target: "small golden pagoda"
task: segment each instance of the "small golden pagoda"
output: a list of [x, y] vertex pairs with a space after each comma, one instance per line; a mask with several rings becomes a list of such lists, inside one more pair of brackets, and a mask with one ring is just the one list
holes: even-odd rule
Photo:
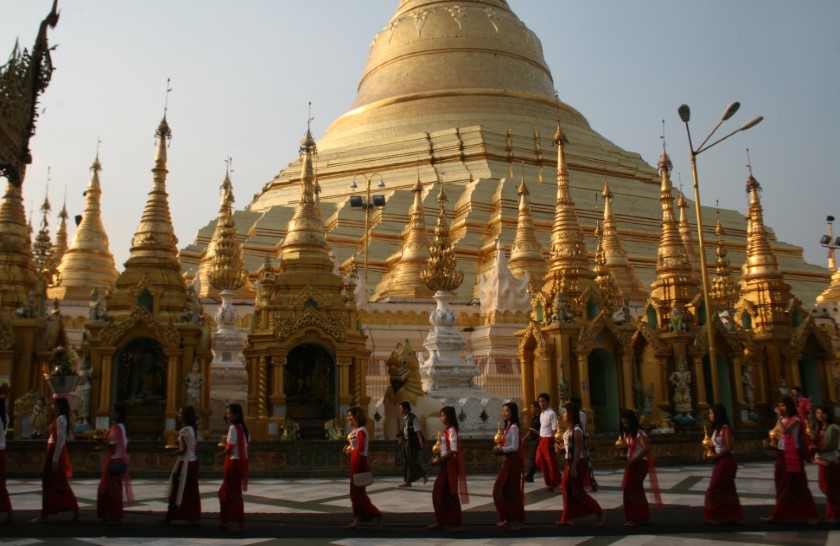
[[687, 211], [688, 207], [687, 201], [684, 194], [680, 188], [677, 204], [679, 211], [679, 233], [685, 247], [686, 254], [686, 258], [692, 270], [692, 276], [699, 280], [700, 276], [698, 248], [699, 248], [693, 239], [692, 230], [689, 224]]
[[602, 195], [604, 203], [602, 241], [605, 264], [621, 293], [630, 304], [639, 305], [647, 301], [649, 294], [644, 288], [633, 267], [621, 242], [613, 207], [613, 193], [610, 189], [607, 181], [605, 181]]
[[57, 263], [60, 264], [63, 256], [68, 247], [68, 239], [66, 222], [68, 215], [66, 208], [66, 195], [58, 216], [59, 219], [54, 246], [54, 255]]
[[536, 230], [530, 204], [530, 194], [523, 174], [518, 188], [519, 202], [519, 213], [517, 221], [516, 233], [511, 248], [508, 266], [511, 272], [516, 278], [520, 278], [527, 273], [532, 286], [541, 287], [547, 273], [547, 265], [545, 256], [536, 235]]
[[370, 399], [366, 392], [367, 338], [357, 317], [353, 278], [346, 279], [335, 273], [318, 205], [313, 164], [316, 146], [308, 127], [300, 148], [303, 167], [300, 182], [300, 199], [280, 247], [278, 267], [266, 262], [258, 273], [257, 299], [245, 354], [249, 382], [246, 418], [249, 428], [256, 438], [278, 438], [287, 419], [294, 420], [299, 426], [303, 439], [323, 438], [323, 423], [345, 414], [352, 404], [367, 408]]

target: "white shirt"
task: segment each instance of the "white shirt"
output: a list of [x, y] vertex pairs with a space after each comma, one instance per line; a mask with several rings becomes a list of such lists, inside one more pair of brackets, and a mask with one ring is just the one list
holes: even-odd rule
[[[240, 459], [239, 453], [238, 440], [238, 434], [236, 425], [230, 425], [227, 437], [227, 444], [235, 446], [234, 447], [229, 455], [230, 459]], [[249, 458], [248, 457], [248, 452], [247, 437], [245, 440], [244, 449], [245, 459]]]
[[520, 433], [518, 425], [514, 423], [510, 425], [504, 438], [504, 443], [501, 447], [501, 451], [504, 453], [509, 453], [519, 451], [519, 439]]
[[[574, 454], [573, 453], [570, 445], [572, 441], [573, 437], [573, 429], [567, 429], [564, 433], [563, 437], [566, 456], [564, 457], [568, 460], [571, 461]], [[586, 459], [586, 451], [583, 445], [581, 445], [580, 456], [581, 459]], [[575, 425], [574, 430], [580, 430], [583, 436], [583, 430], [580, 425]], [[581, 443], [583, 440], [581, 438]]]
[[186, 426], [179, 430], [179, 443], [183, 443], [185, 450], [183, 454], [179, 455], [178, 460], [191, 462], [197, 460], [196, 449], [197, 440], [195, 432], [191, 426]]
[[[458, 435], [457, 431], [454, 427], [450, 427], [443, 432], [444, 437], [441, 442], [441, 451], [440, 453], [441, 457], [446, 456], [449, 452], [456, 453], [458, 450]], [[445, 441], [448, 434], [449, 442]]]
[[[111, 459], [121, 460], [123, 455], [121, 446], [119, 440], [119, 438], [114, 435], [112, 436], [109, 430], [109, 443], [115, 446], [114, 454], [111, 455]], [[122, 436], [127, 448], [128, 440], [124, 423], [118, 423], [118, 425], [121, 430]]]
[[[368, 456], [368, 436], [367, 431], [365, 427], [357, 427], [351, 431], [349, 440], [351, 446], [353, 450], [358, 450], [359, 454], [366, 457]], [[357, 435], [359, 431], [363, 431], [364, 445], [359, 447], [358, 442]]]
[[[799, 448], [800, 425], [798, 417], [794, 417], [790, 418], [786, 418], [782, 420], [782, 425], [785, 426], [790, 419], [796, 419], [797, 423], [790, 432], [794, 440], [796, 447]], [[779, 439], [777, 446], [777, 449], [783, 451], [785, 448], [785, 434], [782, 434]]]
[[62, 450], [65, 444], [67, 435], [67, 418], [63, 415], [59, 415], [56, 419], [56, 425], [57, 437], [54, 437], [51, 433], [48, 439], [48, 444], [56, 444], [56, 445], [53, 457], [53, 462], [58, 462]]
[[548, 407], [540, 413], [540, 438], [552, 438], [558, 427], [557, 415], [555, 411], [549, 407]]
[[713, 433], [711, 439], [713, 443], [715, 453], [718, 454], [724, 451], [726, 448], [724, 429], [729, 427], [726, 425], [722, 426], [719, 434], [716, 429]]

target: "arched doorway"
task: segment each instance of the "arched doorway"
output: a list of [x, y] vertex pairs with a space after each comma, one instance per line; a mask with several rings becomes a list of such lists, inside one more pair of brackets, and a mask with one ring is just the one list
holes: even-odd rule
[[125, 405], [126, 409], [127, 428], [131, 431], [132, 439], [161, 440], [163, 434], [166, 404], [167, 359], [160, 343], [153, 339], [143, 337], [133, 339], [122, 346], [115, 355], [111, 400]]
[[811, 399], [813, 405], [817, 405], [822, 404], [822, 393], [820, 387], [818, 364], [815, 358], [810, 353], [804, 353], [799, 361], [800, 373], [802, 383], [801, 387], [804, 389], [805, 395]]
[[336, 369], [334, 357], [326, 348], [318, 344], [307, 343], [296, 346], [288, 355], [284, 381], [286, 401], [286, 416], [299, 424], [302, 439], [324, 439], [324, 422], [338, 417], [338, 399], [336, 385]]
[[619, 394], [617, 368], [613, 355], [607, 350], [598, 348], [593, 350], [588, 357], [590, 404], [596, 414], [592, 416], [597, 432], [615, 432], [619, 430], [620, 417], [619, 412]]

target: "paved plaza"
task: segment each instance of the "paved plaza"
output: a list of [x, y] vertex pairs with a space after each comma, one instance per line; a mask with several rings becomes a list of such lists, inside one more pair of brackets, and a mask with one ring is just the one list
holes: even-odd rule
[[[465, 531], [454, 535], [425, 529], [433, 521], [431, 495], [432, 482], [399, 489], [399, 478], [381, 478], [368, 488], [373, 502], [386, 513], [383, 527], [366, 526], [359, 530], [346, 530], [341, 527], [351, 521], [348, 479], [308, 479], [252, 480], [246, 496], [248, 530], [243, 533], [222, 533], [216, 528], [218, 479], [201, 481], [204, 516], [201, 526], [158, 524], [166, 508], [165, 483], [159, 480], [134, 480], [135, 503], [127, 507], [126, 520], [122, 525], [102, 525], [95, 517], [96, 480], [71, 480], [83, 512], [79, 522], [68, 522], [69, 514], [56, 516], [45, 524], [30, 523], [40, 508], [40, 481], [36, 479], [11, 479], [8, 485], [15, 510], [15, 523], [0, 526], [0, 543], [26, 545], [49, 544], [155, 545], [182, 544], [323, 544], [370, 545], [383, 544], [420, 545], [467, 544], [500, 545], [515, 544], [608, 545], [636, 546], [648, 544], [688, 546], [713, 543], [725, 544], [840, 545], [840, 524], [770, 524], [759, 522], [759, 516], [771, 514], [773, 502], [772, 464], [768, 463], [746, 463], [739, 468], [738, 487], [747, 520], [744, 525], [713, 527], [703, 523], [702, 506], [711, 466], [659, 467], [658, 473], [666, 509], [653, 511], [653, 524], [625, 531], [620, 489], [621, 470], [596, 471], [600, 487], [595, 499], [608, 511], [605, 527], [597, 528], [593, 518], [585, 518], [572, 527], [555, 527], [563, 503], [560, 494], [543, 492], [539, 473], [536, 482], [526, 484], [526, 526], [521, 532], [497, 528], [492, 499], [493, 475], [469, 475], [470, 504], [465, 507]], [[822, 515], [826, 507], [816, 485], [816, 472], [812, 465], [809, 469], [810, 485]]]

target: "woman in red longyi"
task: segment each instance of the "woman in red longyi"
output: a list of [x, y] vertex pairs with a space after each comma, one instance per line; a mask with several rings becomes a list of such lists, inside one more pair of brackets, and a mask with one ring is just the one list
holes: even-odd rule
[[777, 412], [780, 418], [777, 427], [782, 433], [777, 446], [777, 454], [774, 470], [774, 478], [776, 493], [776, 504], [772, 516], [762, 517], [762, 521], [776, 522], [793, 521], [806, 521], [810, 523], [818, 523], [819, 519], [814, 501], [808, 485], [804, 467], [804, 455], [801, 448], [803, 444], [801, 438], [803, 428], [792, 398], [784, 395], [778, 403]]
[[835, 523], [840, 515], [840, 457], [838, 457], [838, 447], [840, 447], [840, 427], [834, 423], [830, 407], [823, 405], [816, 407], [817, 429], [817, 452], [813, 461], [819, 465], [819, 488], [826, 496], [826, 518], [828, 522]]
[[605, 513], [596, 500], [588, 494], [584, 488], [585, 477], [589, 474], [589, 467], [584, 441], [583, 430], [580, 420], [580, 409], [577, 404], [569, 402], [564, 407], [564, 414], [567, 425], [564, 438], [566, 465], [561, 484], [564, 507], [561, 520], [556, 522], [559, 525], [571, 525], [575, 519], [592, 514], [596, 515], [598, 525], [603, 526]]
[[656, 507], [661, 509], [662, 503], [656, 478], [650, 447], [650, 441], [647, 434], [641, 427], [634, 411], [625, 408], [621, 413], [621, 421], [625, 434], [624, 440], [628, 447], [627, 462], [621, 486], [623, 493], [623, 502], [626, 519], [623, 525], [630, 528], [650, 521], [650, 509], [644, 488], [644, 480], [650, 474], [651, 487], [653, 491]]
[[502, 406], [502, 416], [505, 422], [505, 428], [501, 443], [494, 446], [493, 453], [505, 459], [493, 486], [493, 500], [499, 519], [497, 526], [502, 527], [509, 526], [513, 530], [521, 529], [524, 518], [524, 452], [522, 446], [522, 438], [519, 426], [519, 411], [516, 402], [508, 402]]
[[743, 515], [735, 483], [737, 468], [737, 462], [733, 454], [734, 444], [734, 438], [725, 408], [722, 404], [715, 404], [709, 410], [709, 419], [715, 429], [711, 437], [715, 453], [714, 458], [715, 464], [705, 496], [704, 511], [704, 517], [706, 522], [713, 525], [724, 523], [743, 523]]
[[73, 511], [72, 520], [78, 520], [81, 514], [77, 500], [68, 482], [68, 478], [72, 477], [72, 467], [66, 442], [70, 431], [70, 407], [67, 399], [60, 397], [53, 400], [52, 411], [56, 417], [50, 425], [46, 456], [42, 476], [42, 507], [41, 514], [32, 522], [44, 522], [49, 516], [62, 512]]
[[168, 508], [163, 523], [168, 524], [173, 520], [185, 520], [195, 525], [200, 522], [201, 514], [201, 500], [198, 481], [199, 463], [196, 452], [197, 441], [196, 424], [197, 419], [195, 410], [193, 406], [185, 405], [179, 411], [178, 416], [181, 427], [178, 436], [178, 448], [175, 454], [177, 458], [169, 479]]
[[366, 428], [366, 418], [363, 408], [354, 405], [347, 411], [347, 421], [353, 429], [348, 436], [349, 445], [344, 447], [344, 452], [350, 455], [350, 496], [354, 518], [353, 522], [345, 526], [346, 529], [356, 529], [360, 527], [361, 523], [376, 520], [378, 526], [382, 524], [383, 513], [373, 505], [366, 491], [366, 485], [356, 485], [353, 478], [357, 474], [370, 472], [370, 466], [368, 458], [368, 434]]
[[427, 526], [431, 529], [442, 529], [454, 532], [463, 531], [461, 503], [467, 504], [469, 500], [458, 433], [458, 420], [453, 406], [444, 406], [440, 412], [440, 419], [444, 429], [440, 438], [440, 453], [439, 457], [440, 469], [435, 481], [432, 494], [433, 505], [436, 522]]
[[227, 530], [230, 523], [238, 524], [239, 531], [245, 531], [244, 502], [242, 492], [247, 491], [248, 481], [248, 445], [250, 440], [247, 428], [245, 424], [241, 404], [233, 403], [228, 406], [225, 416], [230, 424], [226, 442], [223, 482], [219, 491], [220, 507], [220, 521], [219, 526], [221, 530]]
[[126, 489], [126, 502], [134, 502], [128, 469], [128, 462], [126, 449], [128, 441], [125, 426], [126, 413], [123, 404], [115, 404], [110, 411], [111, 425], [108, 435], [105, 457], [101, 479], [97, 491], [97, 515], [104, 523], [121, 523], [123, 519], [123, 489]]

